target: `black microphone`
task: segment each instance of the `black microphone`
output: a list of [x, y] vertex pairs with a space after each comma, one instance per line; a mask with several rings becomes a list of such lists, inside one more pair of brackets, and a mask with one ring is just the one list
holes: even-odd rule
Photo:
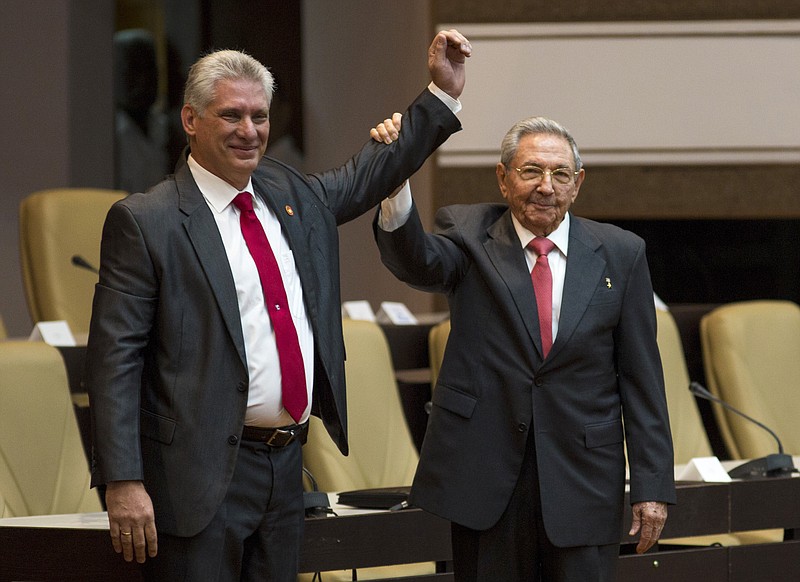
[[692, 381], [689, 385], [689, 389], [695, 396], [718, 404], [753, 423], [765, 430], [774, 438], [778, 446], [778, 453], [752, 460], [737, 467], [728, 472], [730, 478], [745, 479], [759, 477], [788, 477], [797, 470], [790, 455], [784, 453], [783, 445], [775, 432], [765, 425], [735, 408], [713, 394], [697, 382]]
[[71, 263], [75, 266], [88, 270], [96, 274], [100, 274], [99, 273], [98, 269], [81, 256], [76, 254], [71, 257]]

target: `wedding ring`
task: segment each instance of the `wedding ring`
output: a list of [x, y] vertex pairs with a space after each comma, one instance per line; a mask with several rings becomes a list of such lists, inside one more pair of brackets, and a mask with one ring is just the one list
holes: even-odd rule
[[120, 535], [123, 536], [131, 536], [132, 534], [132, 532], [120, 532]]

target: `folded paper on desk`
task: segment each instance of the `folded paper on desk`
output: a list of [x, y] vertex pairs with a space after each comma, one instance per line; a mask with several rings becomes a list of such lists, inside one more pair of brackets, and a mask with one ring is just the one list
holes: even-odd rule
[[716, 456], [710, 457], [697, 457], [692, 459], [676, 476], [676, 480], [684, 481], [723, 482], [730, 482], [731, 478]]
[[410, 490], [410, 486], [399, 486], [397, 487], [388, 487], [348, 491], [339, 493], [338, 500], [338, 504], [367, 509], [388, 509], [408, 500]]

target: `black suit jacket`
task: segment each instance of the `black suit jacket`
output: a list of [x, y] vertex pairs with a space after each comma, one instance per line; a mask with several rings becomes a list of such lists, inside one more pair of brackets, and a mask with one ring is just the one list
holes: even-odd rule
[[674, 501], [673, 459], [661, 365], [657, 347], [653, 295], [642, 239], [613, 226], [572, 217], [559, 331], [547, 359], [543, 359], [533, 287], [523, 251], [505, 203], [445, 207], [437, 213], [437, 235], [425, 234], [415, 208], [406, 225], [391, 233], [375, 229], [384, 264], [399, 278], [420, 289], [448, 294], [452, 327], [433, 397], [433, 407], [412, 492], [412, 503], [472, 529], [488, 529], [500, 519], [517, 481], [530, 429], [534, 432], [544, 522], [550, 541], [559, 546], [612, 544], [620, 542], [625, 476], [624, 437], [627, 441], [631, 475], [631, 501]]
[[[161, 531], [183, 536], [197, 534], [210, 521], [224, 496], [233, 472], [247, 403], [248, 375], [236, 293], [225, 250], [213, 216], [186, 165], [147, 193], [131, 195], [111, 208], [104, 226], [99, 280], [95, 293], [87, 354], [87, 380], [93, 423], [93, 484], [142, 478], [154, 504], [157, 525]], [[413, 172], [460, 124], [440, 100], [425, 90], [406, 112], [401, 138], [389, 146], [370, 141], [342, 167], [319, 174], [304, 175], [275, 160], [264, 158], [253, 176], [254, 192], [273, 208], [292, 247], [315, 340], [314, 408], [343, 453], [347, 453], [344, 351], [341, 324], [338, 235], [336, 226], [363, 214]]]

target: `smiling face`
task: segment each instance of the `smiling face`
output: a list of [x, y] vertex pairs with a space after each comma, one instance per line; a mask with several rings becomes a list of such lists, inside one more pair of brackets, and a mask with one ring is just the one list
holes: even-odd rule
[[585, 174], [583, 168], [565, 184], [555, 181], [547, 171], [540, 179], [525, 180], [516, 169], [526, 166], [536, 166], [544, 170], [568, 169], [570, 173], [575, 171], [575, 161], [568, 140], [560, 136], [542, 133], [526, 134], [520, 139], [517, 151], [507, 167], [502, 163], [497, 164], [496, 171], [499, 187], [513, 214], [523, 226], [537, 236], [546, 236], [555, 230], [561, 222], [577, 196]]
[[193, 158], [204, 168], [241, 191], [246, 186], [251, 174], [256, 168], [266, 148], [269, 135], [269, 106], [267, 96], [262, 85], [255, 81], [244, 79], [222, 79], [216, 83], [213, 99], [202, 114], [189, 105], [184, 105], [181, 113], [184, 129], [188, 136]]

